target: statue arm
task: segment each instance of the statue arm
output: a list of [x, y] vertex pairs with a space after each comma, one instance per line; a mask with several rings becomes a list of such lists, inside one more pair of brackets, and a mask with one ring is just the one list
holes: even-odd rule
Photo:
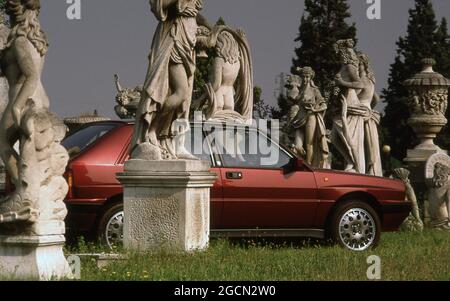
[[371, 105], [372, 109], [374, 109], [380, 101], [381, 100], [380, 97], [377, 92], [374, 92], [373, 100], [372, 101]]
[[15, 123], [19, 126], [22, 112], [26, 104], [27, 100], [31, 98], [35, 92], [38, 86], [39, 82], [39, 73], [31, 56], [30, 51], [31, 46], [29, 41], [24, 37], [20, 37], [16, 39], [14, 48], [20, 70], [24, 78], [24, 82], [14, 102], [13, 107], [13, 115]]
[[338, 73], [336, 76], [335, 80], [339, 86], [352, 89], [363, 89], [365, 86], [363, 82], [361, 80], [358, 74], [358, 71], [356, 67], [352, 65], [350, 65], [345, 67], [345, 72], [350, 80], [344, 80], [341, 75], [343, 72]]
[[222, 79], [223, 75], [222, 73], [224, 61], [222, 58], [215, 58], [210, 75], [210, 82], [214, 90], [214, 91], [218, 91], [222, 84]]

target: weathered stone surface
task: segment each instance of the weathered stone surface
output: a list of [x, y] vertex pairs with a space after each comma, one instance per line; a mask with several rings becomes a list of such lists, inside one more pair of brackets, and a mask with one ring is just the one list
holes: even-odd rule
[[445, 117], [448, 105], [448, 89], [450, 86], [450, 81], [440, 74], [433, 71], [433, 66], [436, 62], [432, 59], [423, 59], [423, 70], [419, 73], [404, 82], [405, 87], [407, 87], [410, 95], [408, 99], [411, 116], [408, 122], [420, 140], [420, 144], [415, 147], [416, 150], [440, 150], [440, 148], [434, 144], [434, 140], [441, 130], [447, 123], [447, 119]]
[[382, 176], [382, 168], [378, 132], [378, 126], [380, 122], [380, 115], [375, 108], [380, 99], [375, 90], [375, 77], [367, 55], [360, 53], [356, 53], [353, 40], [340, 40], [335, 44], [335, 49], [339, 54], [342, 65], [342, 68], [335, 78], [334, 105], [341, 109], [331, 108], [335, 114], [333, 122], [333, 128], [331, 138], [332, 143], [341, 154], [347, 163], [346, 170], [378, 176]]
[[124, 186], [124, 246], [129, 249], [143, 251], [155, 251], [164, 250], [172, 252], [202, 250], [208, 246], [210, 221], [210, 188], [216, 180], [216, 174], [209, 172], [210, 164], [202, 161], [155, 161], [131, 160], [125, 163], [125, 173], [118, 174], [118, 178]]
[[[68, 191], [68, 185], [63, 176], [69, 159], [67, 151], [61, 144], [67, 129], [62, 120], [49, 111], [49, 100], [41, 81], [42, 70], [49, 44], [39, 22], [40, 0], [29, 0], [27, 1], [7, 1], [7, 10], [11, 23], [11, 32], [7, 44], [0, 57], [3, 74], [7, 76], [10, 89], [21, 93], [9, 93], [8, 105], [3, 113], [0, 128], [0, 155], [16, 190], [0, 200], [0, 241], [0, 277], [30, 278], [45, 280], [70, 276], [67, 262], [63, 255], [62, 248], [65, 240], [63, 235], [65, 230], [64, 221], [67, 212], [64, 200]], [[17, 142], [19, 149], [14, 148]]]
[[425, 182], [429, 189], [428, 192], [428, 201], [429, 205], [428, 209], [431, 221], [431, 226], [439, 229], [450, 230], [450, 221], [449, 217], [450, 209], [450, 157], [445, 154], [434, 154], [427, 160], [425, 170]]
[[152, 12], [159, 22], [152, 43], [148, 70], [141, 93], [140, 104], [136, 113], [136, 119], [131, 146], [131, 157], [135, 159], [146, 159], [139, 156], [142, 152], [134, 152], [137, 146], [143, 143], [150, 143], [158, 147], [162, 158], [167, 160], [178, 159], [195, 159], [184, 149], [174, 149], [172, 140], [174, 136], [184, 136], [185, 132], [173, 133], [172, 123], [176, 120], [181, 119], [188, 120], [192, 98], [194, 77], [196, 68], [196, 55], [195, 48], [197, 41], [197, 33], [200, 23], [206, 23], [203, 17], [199, 14], [203, 7], [203, 0], [151, 0], [150, 4]]
[[327, 131], [324, 119], [327, 107], [326, 102], [321, 93], [314, 83], [315, 72], [309, 67], [304, 67], [297, 70], [298, 75], [292, 75], [288, 77], [286, 86], [288, 97], [291, 107], [289, 112], [287, 125], [288, 131], [294, 142], [291, 146], [297, 155], [306, 159], [307, 163], [316, 168], [331, 168], [329, 157], [329, 152]]
[[203, 50], [210, 49], [214, 50], [213, 61], [209, 76], [209, 81], [204, 88], [204, 94], [194, 102], [194, 108], [203, 110], [205, 115], [205, 120], [210, 120], [225, 121], [243, 123], [251, 123], [253, 112], [253, 67], [250, 46], [243, 30], [234, 30], [227, 26], [216, 26], [211, 29], [204, 26], [199, 29], [199, 33], [197, 39], [197, 46]]
[[67, 279], [72, 277], [71, 270], [63, 254], [63, 247], [65, 240], [64, 235], [52, 235], [48, 236], [0, 236], [0, 276], [13, 280], [50, 280]]

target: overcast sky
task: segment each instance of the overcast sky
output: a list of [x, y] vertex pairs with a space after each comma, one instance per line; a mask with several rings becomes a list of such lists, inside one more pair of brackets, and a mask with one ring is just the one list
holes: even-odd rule
[[[124, 85], [133, 87], [143, 82], [148, 62], [147, 58], [152, 37], [157, 23], [150, 11], [148, 0], [81, 0], [82, 20], [69, 20], [66, 15], [68, 5], [65, 0], [42, 0], [41, 23], [50, 40], [50, 48], [44, 73], [44, 84], [50, 97], [52, 110], [63, 117], [73, 116], [96, 109], [104, 116], [116, 118], [113, 110], [114, 104], [115, 88], [113, 82], [113, 73], [119, 73]], [[222, 15], [229, 26], [245, 29], [252, 48], [255, 71], [255, 84], [263, 88], [263, 96], [268, 103], [274, 104], [275, 78], [282, 72], [289, 72], [296, 45], [294, 41], [298, 33], [300, 18], [304, 11], [304, 0], [205, 0], [205, 7], [203, 14], [213, 23]], [[378, 90], [383, 89], [387, 82], [389, 65], [394, 61], [397, 37], [405, 34], [408, 20], [408, 9], [414, 7], [414, 0], [381, 0], [382, 6], [381, 20], [369, 20], [366, 15], [368, 5], [365, 0], [349, 0], [352, 16], [351, 22], [356, 22], [358, 30], [359, 48], [370, 55], [378, 80]], [[443, 17], [450, 18], [450, 0], [433, 0], [434, 7], [439, 19]]]

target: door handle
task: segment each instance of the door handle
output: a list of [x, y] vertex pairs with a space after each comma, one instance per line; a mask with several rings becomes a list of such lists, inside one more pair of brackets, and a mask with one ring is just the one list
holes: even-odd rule
[[241, 172], [226, 172], [226, 178], [228, 179], [239, 180], [243, 178], [243, 176]]

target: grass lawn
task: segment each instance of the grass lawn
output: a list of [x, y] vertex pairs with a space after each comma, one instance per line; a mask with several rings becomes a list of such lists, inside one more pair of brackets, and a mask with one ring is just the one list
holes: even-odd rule
[[[450, 280], [450, 233], [438, 231], [426, 231], [422, 233], [383, 233], [379, 248], [361, 253], [348, 251], [339, 247], [316, 242], [301, 241], [285, 243], [260, 241], [243, 243], [242, 241], [213, 240], [208, 250], [200, 253], [172, 255], [163, 253], [139, 255], [127, 254], [128, 259], [111, 263], [107, 267], [99, 269], [93, 259], [82, 259], [81, 280], [224, 280], [367, 280], [366, 272], [368, 268], [367, 257], [374, 254], [381, 258], [381, 280]], [[70, 252], [78, 251], [83, 252], [89, 251], [89, 246], [84, 245]]]

